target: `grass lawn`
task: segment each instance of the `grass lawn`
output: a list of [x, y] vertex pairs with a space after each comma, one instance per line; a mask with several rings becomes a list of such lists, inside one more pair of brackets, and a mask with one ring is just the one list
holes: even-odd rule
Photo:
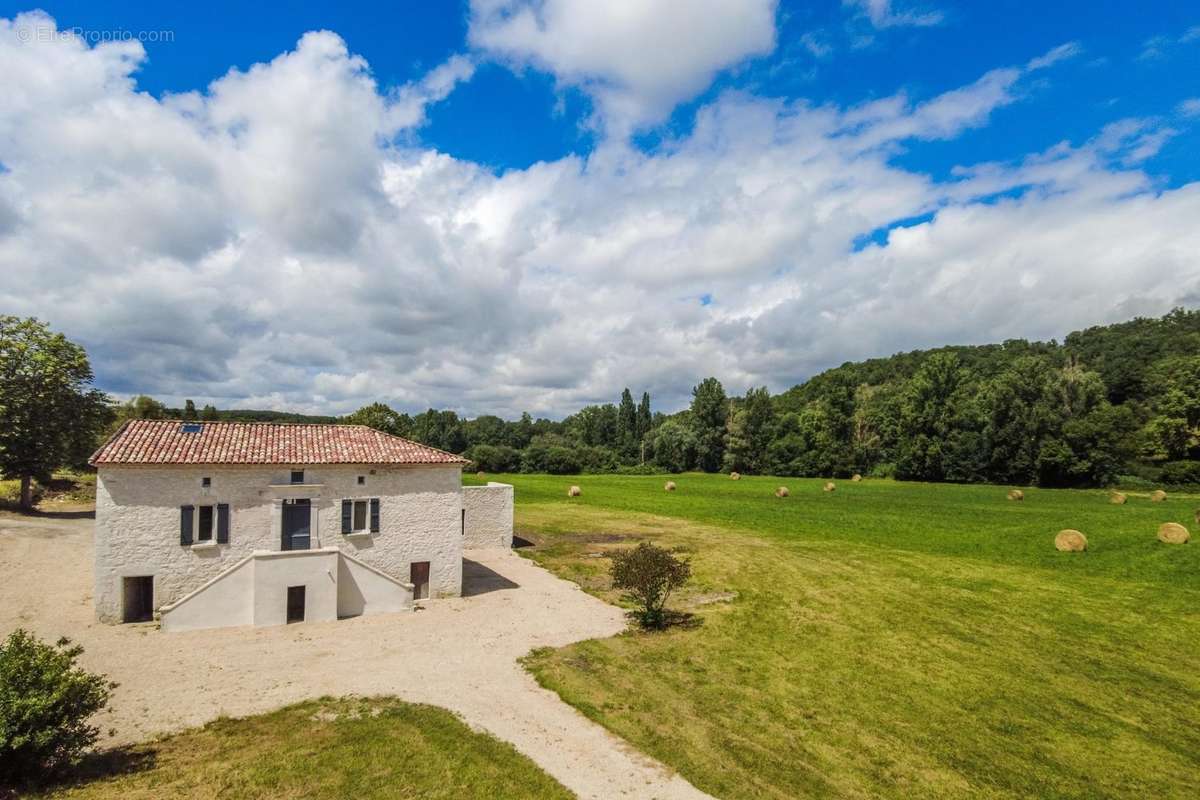
[[110, 753], [85, 764], [77, 786], [63, 788], [38, 797], [69, 798], [120, 798], [124, 800], [158, 800], [162, 798], [426, 798], [500, 800], [506, 798], [571, 798], [571, 794], [512, 747], [486, 734], [474, 732], [447, 710], [385, 698], [332, 700], [328, 698], [294, 705], [272, 713], [240, 719], [225, 719], [152, 743]]
[[[1025, 502], [1006, 501], [1003, 487], [839, 481], [836, 493], [823, 493], [818, 480], [682, 475], [676, 493], [663, 492], [664, 477], [588, 476], [501, 476], [517, 486], [517, 534], [536, 543], [522, 552], [606, 599], [618, 600], [608, 585], [605, 551], [647, 539], [678, 548], [692, 558], [695, 580], [673, 605], [699, 613], [703, 625], [656, 634], [635, 633], [536, 653], [526, 661], [539, 680], [589, 716], [719, 797], [1200, 797], [1200, 542], [1172, 547], [1154, 541], [1158, 523], [1178, 520], [1193, 530], [1197, 497], [1173, 496], [1161, 504], [1133, 494], [1126, 506], [1109, 505], [1104, 491], [1026, 490]], [[1053, 535], [1062, 527], [1079, 528], [1089, 536], [1089, 552], [1063, 555], [1052, 548]], [[787, 500], [771, 495], [780, 483], [792, 490]], [[582, 498], [565, 497], [570, 484], [582, 486]]]

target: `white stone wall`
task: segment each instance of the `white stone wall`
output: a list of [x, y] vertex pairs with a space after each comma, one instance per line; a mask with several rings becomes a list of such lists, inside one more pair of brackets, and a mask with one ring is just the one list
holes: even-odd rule
[[513, 505], [514, 491], [512, 485], [490, 482], [485, 486], [466, 486], [462, 488], [464, 513], [463, 522], [463, 549], [480, 548], [511, 548], [513, 537]]
[[[311, 548], [333, 546], [403, 582], [409, 581], [411, 562], [430, 561], [430, 596], [453, 596], [461, 593], [462, 491], [459, 466], [388, 467], [363, 465], [267, 466], [103, 466], [98, 471], [95, 549], [95, 602], [98, 619], [109, 622], [121, 621], [122, 577], [153, 575], [155, 609], [182, 597], [256, 550], [280, 550], [283, 499], [308, 498], [312, 502]], [[230, 504], [230, 541], [228, 545], [186, 546], [179, 545], [180, 505]], [[346, 537], [341, 534], [341, 499], [380, 498], [380, 533]], [[288, 485], [291, 469], [305, 469], [305, 485]], [[201, 487], [203, 477], [211, 478], [211, 488]], [[358, 476], [365, 476], [365, 485], [357, 485]]]
[[337, 588], [338, 554], [333, 548], [303, 551], [299, 556], [292, 553], [281, 553], [254, 558], [253, 624], [259, 626], [287, 624], [287, 591], [290, 586], [306, 586], [304, 622], [333, 621], [337, 619]]

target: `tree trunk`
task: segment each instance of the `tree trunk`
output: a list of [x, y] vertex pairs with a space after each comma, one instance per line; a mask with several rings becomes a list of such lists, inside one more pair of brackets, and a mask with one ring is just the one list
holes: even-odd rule
[[32, 478], [28, 475], [21, 476], [20, 495], [20, 509], [28, 511], [33, 511], [33, 495]]

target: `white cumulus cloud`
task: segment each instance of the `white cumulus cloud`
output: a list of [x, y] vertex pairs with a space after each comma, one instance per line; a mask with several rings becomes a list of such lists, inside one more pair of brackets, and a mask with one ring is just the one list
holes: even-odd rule
[[339, 413], [378, 399], [412, 411], [433, 405], [468, 412], [562, 414], [630, 387], [651, 392], [659, 409], [679, 407], [698, 378], [717, 374], [733, 392], [763, 383], [777, 390], [844, 360], [951, 342], [988, 342], [1015, 336], [1056, 337], [1084, 325], [1161, 312], [1200, 296], [1200, 184], [1163, 189], [1140, 165], [1173, 131], [1158, 120], [1120, 120], [1084, 142], [1065, 142], [1012, 163], [965, 164], [945, 181], [893, 162], [896, 150], [986, 124], [992, 110], [1020, 100], [1030, 65], [994, 69], [972, 83], [931, 98], [892, 97], [848, 107], [725, 92], [698, 110], [693, 130], [649, 154], [622, 143], [501, 174], [422, 145], [411, 133], [425, 109], [470, 76], [470, 61], [453, 59], [408, 87], [378, 87], [366, 63], [332, 32], [312, 32], [275, 59], [218, 77], [204, 90], [157, 99], [138, 90], [133, 76], [145, 57], [137, 44], [88, 45], [76, 39], [22, 42], [17, 27], [49, 19], [29, 16], [0, 22], [0, 69], [7, 89], [0, 112], [0, 312], [39, 316], [87, 347], [104, 388], [228, 406], [267, 406]]
[[619, 134], [662, 119], [674, 106], [707, 88], [716, 73], [750, 57], [768, 54], [775, 48], [775, 0], [571, 0], [471, 0], [469, 39], [473, 46], [519, 67], [526, 65], [553, 73], [564, 86], [578, 87], [590, 95], [597, 107], [598, 122]]

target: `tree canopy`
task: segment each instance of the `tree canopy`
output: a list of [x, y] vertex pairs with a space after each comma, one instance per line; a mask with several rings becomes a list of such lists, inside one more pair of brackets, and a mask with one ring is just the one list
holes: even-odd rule
[[21, 504], [24, 509], [32, 506], [32, 480], [48, 481], [53, 470], [66, 465], [81, 465], [94, 447], [98, 433], [111, 418], [106, 396], [92, 386], [93, 374], [85, 350], [34, 318], [23, 319], [12, 316], [0, 316], [0, 421], [0, 474], [21, 480]]

